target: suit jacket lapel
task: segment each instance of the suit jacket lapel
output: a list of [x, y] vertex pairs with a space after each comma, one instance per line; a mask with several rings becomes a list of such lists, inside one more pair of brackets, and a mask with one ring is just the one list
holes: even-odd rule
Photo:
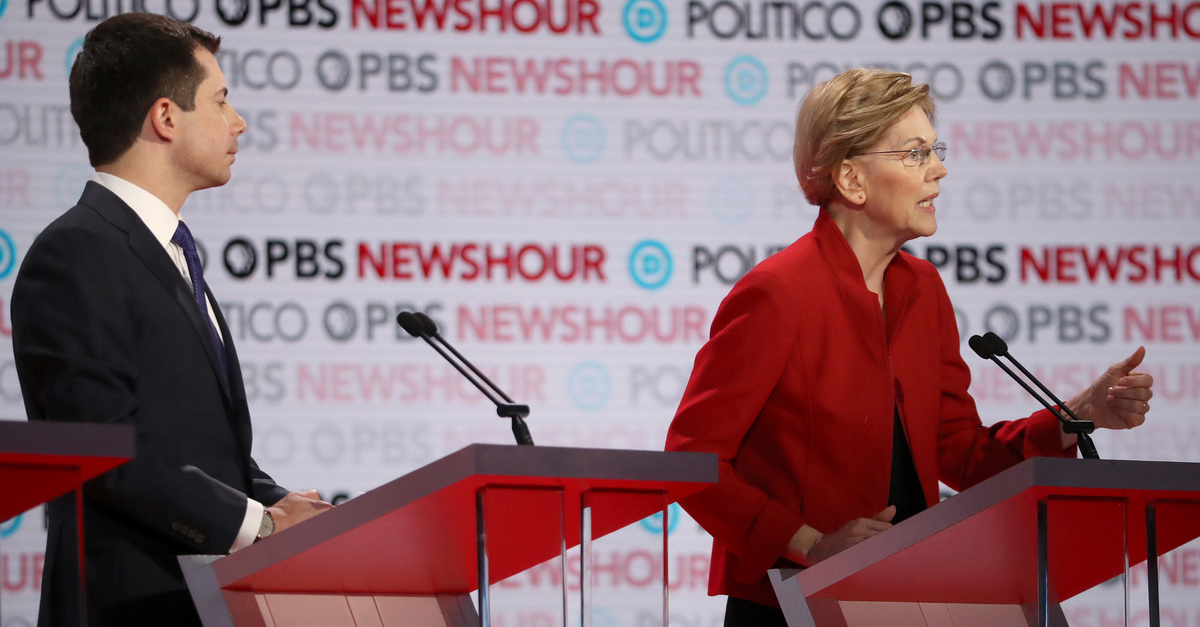
[[80, 202], [92, 207], [107, 221], [127, 234], [129, 245], [135, 254], [174, 298], [189, 321], [197, 339], [203, 346], [227, 403], [233, 408], [232, 397], [228, 382], [222, 374], [215, 348], [212, 343], [209, 320], [198, 309], [192, 291], [177, 268], [164, 251], [162, 246], [132, 209], [108, 190], [95, 182], [88, 182]]

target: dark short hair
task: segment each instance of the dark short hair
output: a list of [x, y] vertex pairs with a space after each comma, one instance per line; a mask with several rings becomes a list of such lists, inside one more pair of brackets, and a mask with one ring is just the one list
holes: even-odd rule
[[147, 111], [156, 100], [165, 96], [186, 111], [194, 110], [197, 89], [207, 73], [194, 55], [200, 48], [216, 54], [219, 49], [220, 38], [191, 24], [168, 17], [149, 13], [130, 13], [115, 16], [101, 22], [85, 36], [81, 50], [73, 64], [69, 80], [70, 107], [93, 167], [113, 163], [132, 146], [140, 131]]

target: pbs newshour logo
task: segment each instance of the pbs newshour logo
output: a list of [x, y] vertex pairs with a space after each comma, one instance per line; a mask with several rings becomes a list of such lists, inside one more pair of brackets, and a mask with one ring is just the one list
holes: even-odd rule
[[630, 0], [626, 3], [623, 13], [623, 24], [630, 37], [641, 44], [650, 44], [660, 39], [666, 30], [668, 22], [668, 13], [661, 0]]

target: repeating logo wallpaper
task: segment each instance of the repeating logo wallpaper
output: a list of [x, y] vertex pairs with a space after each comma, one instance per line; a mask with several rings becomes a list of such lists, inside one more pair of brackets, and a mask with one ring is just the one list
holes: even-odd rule
[[[711, 320], [727, 291], [748, 269], [807, 233], [818, 212], [803, 199], [791, 161], [794, 115], [810, 87], [849, 67], [869, 65], [906, 70], [930, 86], [939, 106], [935, 129], [950, 148], [937, 205], [939, 232], [907, 247], [940, 269], [962, 336], [994, 330], [1060, 396], [1072, 395], [1137, 346], [1146, 344], [1157, 391], [1147, 426], [1095, 437], [1102, 457], [1200, 461], [1200, 352], [1200, 188], [1194, 176], [1200, 159], [1200, 4], [1183, 2], [730, 2], [719, 0], [296, 1], [176, 0], [144, 6], [177, 14], [222, 36], [230, 100], [248, 122], [230, 184], [194, 194], [184, 207], [242, 360], [255, 423], [257, 461], [287, 486], [348, 499], [473, 442], [510, 443], [509, 425], [439, 357], [393, 324], [399, 310], [423, 310], [450, 340], [516, 400], [532, 405], [529, 427], [539, 445], [659, 449]], [[0, 1], [0, 419], [24, 419], [13, 359], [8, 304], [17, 267], [39, 231], [74, 203], [92, 172], [67, 106], [67, 76], [87, 30], [123, 4], [96, 0]], [[670, 508], [670, 609], [677, 624], [720, 624], [723, 602], [706, 597], [709, 538], [682, 510]], [[34, 624], [43, 535], [40, 510], [0, 526], [4, 564], [0, 626]], [[984, 422], [1027, 415], [1038, 407], [1015, 385], [964, 349]], [[1109, 625], [1124, 596], [1101, 592], [1066, 609], [1072, 625]], [[1200, 585], [1194, 577], [1169, 575], [1164, 598], [1178, 617], [1200, 613]], [[631, 537], [612, 546], [612, 564], [641, 564], [643, 541]], [[637, 607], [607, 603], [598, 622], [641, 625]], [[647, 592], [645, 573], [613, 567], [618, 590]], [[1188, 545], [1175, 553], [1170, 564], [1191, 564], [1198, 553]], [[664, 526], [660, 517], [634, 527], [643, 536]], [[1145, 579], [1133, 579], [1135, 604]]]

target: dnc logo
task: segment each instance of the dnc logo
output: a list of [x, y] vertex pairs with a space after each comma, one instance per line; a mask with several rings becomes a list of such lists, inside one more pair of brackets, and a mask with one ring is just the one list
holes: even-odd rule
[[625, 6], [623, 20], [625, 28], [630, 37], [639, 43], [648, 44], [655, 42], [665, 33], [668, 20], [667, 12], [661, 0], [629, 0]]

